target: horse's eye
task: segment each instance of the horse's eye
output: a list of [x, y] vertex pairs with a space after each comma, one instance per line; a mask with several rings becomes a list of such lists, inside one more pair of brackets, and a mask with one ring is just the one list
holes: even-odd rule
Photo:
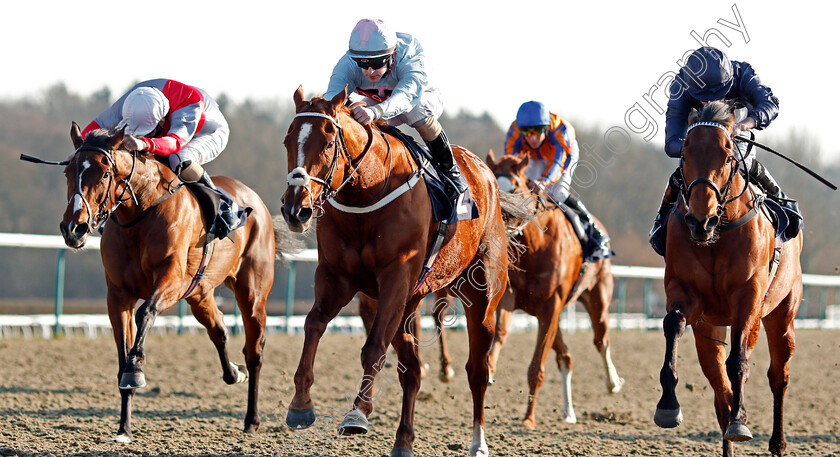
[[103, 180], [105, 178], [107, 178], [111, 176], [111, 171], [109, 170], [105, 172], [103, 176]]
[[328, 141], [327, 147], [328, 149], [334, 147], [335, 143], [334, 141], [330, 141], [329, 143]]

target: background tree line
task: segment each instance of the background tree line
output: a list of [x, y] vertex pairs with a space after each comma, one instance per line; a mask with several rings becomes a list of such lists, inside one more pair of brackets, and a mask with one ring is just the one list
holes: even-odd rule
[[[66, 183], [61, 167], [24, 163], [17, 158], [23, 153], [51, 160], [62, 160], [74, 152], [69, 137], [70, 123], [74, 120], [83, 127], [121, 94], [112, 94], [106, 87], [86, 97], [69, 92], [62, 83], [49, 88], [38, 98], [0, 101], [0, 231], [55, 235], [66, 206]], [[584, 183], [576, 182], [574, 189], [594, 214], [603, 221], [611, 236], [617, 264], [660, 266], [664, 263], [648, 246], [647, 235], [668, 177], [678, 163], [663, 153], [661, 144], [647, 143], [634, 137], [626, 150], [619, 154], [609, 152], [602, 146], [605, 127], [576, 124], [573, 113], [560, 113], [576, 127], [578, 139], [582, 146], [581, 160], [586, 160], [593, 152], [602, 158]], [[262, 197], [272, 214], [279, 214], [287, 171], [283, 141], [294, 112], [290, 94], [289, 100], [250, 100], [236, 104], [223, 94], [217, 98], [231, 128], [230, 142], [222, 155], [206, 167], [210, 173], [232, 176], [251, 186]], [[759, 158], [769, 168], [788, 194], [800, 200], [805, 217], [805, 243], [802, 261], [804, 272], [819, 274], [837, 274], [840, 270], [840, 197], [792, 166], [768, 153], [759, 152]], [[0, 247], [0, 293], [0, 298], [52, 297], [56, 251]], [[441, 121], [451, 141], [468, 148], [483, 158], [491, 148], [497, 156], [503, 152], [504, 134], [511, 119], [495, 120], [489, 114], [462, 112], [444, 114]], [[98, 252], [83, 252], [68, 257], [65, 295], [70, 298], [101, 298], [105, 296], [104, 278]], [[805, 136], [792, 132], [784, 136], [777, 132], [772, 147], [808, 165], [833, 182], [840, 183], [840, 161], [819, 165], [819, 147]], [[298, 273], [298, 297], [311, 293], [311, 264], [301, 264]], [[285, 267], [279, 262], [272, 300], [283, 300], [285, 293]], [[308, 246], [315, 246], [311, 236], [307, 240]]]

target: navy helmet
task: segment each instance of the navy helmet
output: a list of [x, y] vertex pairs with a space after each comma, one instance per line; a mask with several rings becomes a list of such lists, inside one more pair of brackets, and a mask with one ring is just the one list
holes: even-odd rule
[[518, 127], [543, 126], [549, 126], [551, 123], [551, 119], [549, 111], [544, 104], [536, 101], [529, 101], [522, 104], [517, 112], [516, 123]]
[[682, 72], [690, 95], [697, 100], [705, 102], [722, 99], [729, 91], [733, 83], [733, 67], [727, 56], [721, 51], [712, 47], [701, 47], [692, 53], [687, 60]]

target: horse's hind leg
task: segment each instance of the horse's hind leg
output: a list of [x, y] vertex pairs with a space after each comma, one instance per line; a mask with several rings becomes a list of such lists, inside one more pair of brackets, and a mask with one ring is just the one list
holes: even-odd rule
[[[412, 446], [415, 439], [414, 424], [415, 405], [421, 382], [421, 364], [415, 339], [414, 329], [405, 329], [405, 318], [402, 327], [397, 333], [391, 342], [397, 353], [398, 358], [397, 369], [400, 384], [403, 391], [402, 409], [394, 446], [391, 456], [412, 456]], [[413, 314], [407, 310], [419, 309], [420, 299], [407, 303], [405, 317], [407, 318]], [[381, 379], [387, 374], [379, 372], [377, 376]], [[379, 367], [382, 368], [382, 363], [378, 363]]]
[[623, 386], [625, 381], [619, 376], [611, 359], [610, 348], [610, 341], [608, 336], [609, 316], [609, 306], [612, 298], [613, 286], [613, 281], [611, 272], [601, 274], [597, 283], [587, 295], [588, 300], [583, 301], [587, 310], [592, 324], [594, 336], [593, 342], [602, 359], [606, 374], [607, 391], [612, 394], [619, 392]]
[[258, 273], [273, 269], [273, 259], [268, 258], [261, 269], [242, 268], [237, 278], [234, 290], [237, 302], [241, 313], [245, 335], [245, 343], [243, 348], [248, 374], [248, 401], [244, 429], [245, 433], [253, 433], [259, 429], [260, 421], [258, 404], [260, 371], [262, 366], [265, 341], [265, 335], [266, 315], [265, 306], [273, 281], [273, 275], [267, 280], [267, 275]]
[[[771, 390], [773, 394], [774, 404], [773, 429], [769, 444], [769, 450], [773, 456], [782, 456], [786, 448], [783, 423], [783, 413], [784, 397], [789, 381], [789, 368], [788, 364], [793, 354], [795, 347], [795, 341], [793, 321], [798, 306], [791, 307], [783, 302], [775, 311], [763, 319], [771, 357], [770, 366], [767, 373]], [[796, 297], [796, 304], [800, 298]]]
[[[714, 391], [714, 403], [717, 418], [721, 432], [724, 433], [729, 423], [730, 408], [732, 397], [731, 385], [725, 369], [725, 350], [726, 326], [712, 326], [701, 321], [693, 325], [695, 346], [701, 368]], [[731, 441], [723, 440], [723, 457], [729, 457], [733, 456], [733, 446]]]
[[[484, 274], [491, 278], [486, 281], [487, 287], [472, 287], [463, 275], [456, 280], [450, 287], [450, 291], [455, 295], [461, 297], [466, 317], [469, 336], [469, 356], [466, 368], [470, 387], [473, 399], [474, 427], [473, 441], [470, 448], [470, 455], [485, 457], [489, 455], [489, 449], [485, 440], [484, 423], [484, 400], [489, 378], [489, 354], [495, 330], [495, 310], [503, 292], [507, 286], [507, 276], [506, 271], [494, 271], [492, 267], [483, 270]], [[484, 266], [490, 266], [493, 261], [485, 262]]]
[[543, 383], [545, 374], [545, 361], [558, 332], [558, 322], [561, 309], [560, 297], [556, 294], [543, 303], [537, 316], [538, 320], [538, 330], [535, 350], [528, 371], [529, 393], [526, 412], [522, 424], [527, 427], [532, 428], [536, 426], [535, 412], [537, 395]]
[[568, 423], [576, 423], [576, 416], [573, 408], [571, 383], [573, 368], [573, 364], [572, 359], [567, 347], [563, 341], [562, 334], [558, 327], [553, 344], [553, 348], [556, 354], [556, 362], [561, 373], [563, 390], [563, 409], [561, 415], [561, 419]]
[[451, 357], [448, 352], [445, 334], [444, 324], [445, 316], [448, 310], [453, 309], [453, 299], [447, 295], [445, 289], [436, 293], [432, 312], [436, 326], [439, 332], [440, 368], [439, 378], [442, 382], [449, 383], [454, 377], [454, 370], [451, 366]]
[[230, 361], [227, 351], [228, 333], [227, 329], [224, 323], [224, 316], [217, 306], [212, 291], [203, 296], [195, 295], [186, 299], [191, 308], [193, 314], [201, 325], [205, 327], [208, 335], [217, 350], [222, 367], [223, 379], [227, 384], [232, 384], [245, 381], [247, 377], [245, 372], [241, 371], [238, 366]]
[[492, 384], [495, 382], [495, 375], [497, 371], [498, 360], [501, 350], [505, 343], [508, 333], [508, 329], [511, 323], [515, 297], [512, 292], [506, 291], [499, 302], [498, 311], [498, 319], [494, 333], [493, 344], [492, 342], [489, 359], [489, 370], [490, 376], [489, 383]]

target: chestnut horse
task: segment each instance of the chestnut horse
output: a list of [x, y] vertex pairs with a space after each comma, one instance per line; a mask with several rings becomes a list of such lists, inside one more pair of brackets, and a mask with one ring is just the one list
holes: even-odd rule
[[447, 286], [467, 303], [466, 310], [470, 343], [469, 358], [466, 367], [473, 399], [473, 438], [470, 455], [489, 455], [484, 432], [484, 398], [489, 376], [488, 361], [495, 323], [494, 312], [507, 282], [507, 247], [496, 182], [485, 163], [464, 148], [453, 146], [454, 154], [478, 207], [479, 217], [449, 225], [445, 241], [429, 276], [416, 288], [438, 224], [434, 222], [427, 188], [407, 150], [398, 139], [357, 123], [345, 105], [346, 90], [329, 100], [318, 97], [305, 101], [301, 87], [293, 94], [297, 113], [285, 139], [290, 173], [282, 211], [292, 231], [307, 231], [314, 217], [320, 217], [317, 226], [318, 263], [314, 283], [315, 302], [305, 320], [305, 340], [295, 379], [295, 394], [290, 404], [286, 422], [292, 428], [306, 428], [315, 422], [314, 403], [309, 392], [314, 381], [313, 364], [319, 342], [329, 322], [359, 291], [379, 301], [371, 328], [360, 355], [364, 373], [351, 411], [347, 413], [338, 431], [343, 434], [367, 433], [367, 419], [373, 408], [373, 380], [385, 362], [388, 343], [396, 350], [403, 394], [402, 411], [391, 456], [411, 456], [414, 437], [414, 406], [420, 383], [420, 364], [410, 321], [424, 296]]
[[[753, 191], [743, 173], [743, 160], [730, 138], [735, 119], [729, 106], [721, 102], [713, 102], [704, 107], [699, 116], [699, 121], [688, 128], [680, 165], [687, 187], [683, 187], [674, 216], [668, 220], [664, 285], [667, 297], [667, 314], [663, 322], [666, 344], [664, 364], [659, 375], [663, 391], [653, 420], [661, 427], [676, 427], [682, 422], [682, 415], [676, 395], [677, 373], [677, 347], [686, 325], [692, 325], [697, 353], [703, 372], [715, 392], [715, 410], [723, 438], [723, 456], [733, 456], [733, 441], [751, 440], [744, 400], [744, 388], [749, 375], [749, 361], [762, 323], [768, 340], [771, 361], [767, 375], [773, 396], [773, 429], [768, 448], [773, 455], [782, 455], [786, 446], [783, 430], [783, 399], [789, 380], [788, 364], [794, 350], [794, 320], [802, 295], [802, 276], [799, 258], [802, 246], [802, 235], [781, 244], [780, 262], [773, 280], [770, 269], [776, 245], [773, 225], [762, 211], [762, 197]], [[731, 326], [730, 339], [732, 346], [729, 356], [725, 356], [726, 326]]]
[[[610, 344], [608, 336], [609, 307], [613, 292], [613, 278], [610, 259], [598, 259], [584, 266], [581, 244], [570, 222], [560, 209], [546, 210], [544, 206], [537, 206], [537, 197], [530, 193], [524, 171], [529, 161], [527, 156], [504, 155], [496, 161], [491, 150], [487, 157], [487, 163], [496, 176], [502, 191], [522, 193], [530, 196], [530, 219], [524, 221], [512, 240], [525, 247], [509, 271], [509, 290], [500, 301], [499, 318], [490, 359], [491, 376], [495, 373], [498, 356], [505, 341], [513, 310], [519, 309], [538, 318], [538, 329], [536, 347], [528, 371], [529, 395], [523, 425], [533, 428], [536, 424], [535, 413], [536, 399], [545, 375], [545, 362], [551, 347], [555, 351], [557, 364], [562, 374], [564, 406], [560, 417], [568, 423], [576, 422], [571, 395], [572, 358], [562, 338], [558, 325], [560, 314], [567, 304], [580, 301], [589, 313], [594, 333], [594, 344], [602, 359], [606, 372], [607, 393], [616, 393], [622, 388], [624, 381], [617, 373], [610, 356]], [[596, 220], [603, 231], [603, 226]]]
[[[124, 132], [93, 131], [83, 140], [77, 124], [73, 123], [71, 137], [76, 150], [65, 169], [69, 201], [60, 228], [66, 244], [75, 249], [83, 247], [89, 234], [111, 216], [101, 239], [101, 251], [107, 287], [107, 307], [118, 352], [121, 410], [118, 434], [113, 441], [131, 442], [131, 405], [136, 389], [146, 384], [142, 368], [145, 357], [145, 341], [157, 315], [167, 310], [182, 298], [186, 300], [197, 320], [205, 327], [219, 354], [224, 380], [228, 385], [248, 380], [248, 403], [244, 429], [249, 434], [259, 429], [258, 384], [265, 338], [265, 303], [274, 279], [275, 237], [270, 213], [256, 193], [240, 182], [226, 177], [215, 177], [214, 181], [226, 190], [240, 206], [253, 208], [245, 225], [234, 232], [235, 241], [225, 238], [215, 240], [214, 251], [198, 283], [190, 287], [201, 263], [206, 232], [197, 199], [188, 191], [180, 189], [179, 180], [169, 168], [156, 160], [120, 149]], [[246, 339], [244, 349], [247, 371], [229, 360], [227, 349], [228, 334], [213, 295], [214, 289], [223, 282], [233, 292], [242, 315]], [[134, 312], [137, 299], [145, 300]]]

